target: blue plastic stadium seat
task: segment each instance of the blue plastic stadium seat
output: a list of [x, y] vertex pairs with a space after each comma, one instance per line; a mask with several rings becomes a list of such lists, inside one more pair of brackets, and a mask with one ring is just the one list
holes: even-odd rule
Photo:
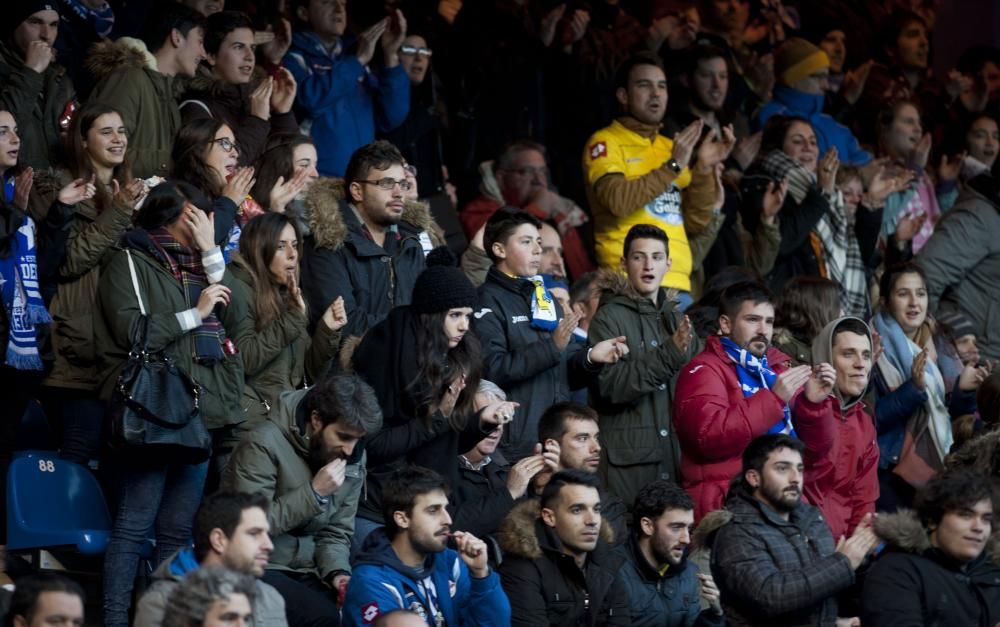
[[112, 523], [101, 488], [89, 470], [77, 464], [60, 459], [55, 452], [41, 451], [27, 451], [16, 455], [9, 469], [7, 490], [8, 526], [8, 551], [65, 546], [75, 546], [80, 553], [88, 555], [103, 554], [108, 544]]

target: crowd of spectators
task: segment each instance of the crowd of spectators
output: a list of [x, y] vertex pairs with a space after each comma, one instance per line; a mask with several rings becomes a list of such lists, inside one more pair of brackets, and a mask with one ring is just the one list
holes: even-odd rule
[[[520, 625], [994, 625], [1000, 623], [1000, 565], [993, 516], [1000, 462], [1000, 123], [1000, 48], [971, 44], [944, 77], [930, 70], [938, 1], [766, 0], [453, 0], [350, 3], [336, 0], [11, 0], [0, 22], [0, 340], [0, 484], [23, 441], [25, 416], [44, 416], [44, 440], [64, 462], [88, 468], [102, 486], [112, 521], [96, 602], [71, 578], [12, 568], [14, 593], [0, 592], [9, 625], [85, 624], [121, 626]], [[162, 356], [197, 387], [194, 420], [208, 434], [203, 455], [146, 455], [121, 445], [122, 372], [137, 354]], [[0, 579], [20, 556], [5, 551], [8, 511], [0, 499]]]

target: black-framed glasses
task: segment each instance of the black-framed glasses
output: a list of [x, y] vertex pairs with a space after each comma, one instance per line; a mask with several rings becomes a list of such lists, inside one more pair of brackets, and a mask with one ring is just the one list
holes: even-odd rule
[[399, 54], [412, 55], [416, 55], [427, 58], [431, 57], [433, 53], [432, 49], [424, 47], [420, 47], [409, 45], [402, 45], [399, 50]]
[[380, 189], [387, 191], [391, 191], [398, 185], [401, 191], [406, 192], [412, 189], [413, 185], [410, 181], [403, 179], [399, 180], [387, 177], [376, 180], [358, 180], [359, 183], [365, 183], [377, 186]]
[[208, 142], [214, 144], [218, 144], [221, 149], [226, 153], [230, 153], [234, 151], [239, 152], [239, 149], [235, 142], [228, 138], [224, 137], [222, 138], [214, 139]]

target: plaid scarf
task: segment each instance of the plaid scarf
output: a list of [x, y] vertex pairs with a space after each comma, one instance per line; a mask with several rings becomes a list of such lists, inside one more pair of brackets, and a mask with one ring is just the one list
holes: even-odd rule
[[[766, 355], [759, 358], [754, 355], [728, 337], [723, 337], [719, 340], [726, 353], [735, 364], [738, 377], [744, 397], [749, 397], [755, 394], [762, 388], [771, 389], [776, 381], [778, 375], [770, 369]], [[782, 433], [796, 438], [796, 434], [791, 421], [791, 413], [789, 408], [786, 404], [783, 411], [783, 419], [771, 427], [767, 433]]]
[[0, 259], [0, 290], [8, 317], [8, 343], [5, 355], [5, 363], [11, 367], [20, 370], [43, 371], [43, 364], [39, 351], [35, 326], [52, 322], [39, 290], [35, 242], [35, 225], [32, 219], [25, 214], [21, 225], [12, 237], [10, 254]]
[[842, 302], [846, 315], [867, 319], [870, 314], [870, 306], [865, 268], [853, 227], [845, 212], [842, 194], [837, 190], [833, 197], [826, 196], [828, 207], [814, 229], [814, 234], [819, 241], [827, 278], [838, 281], [843, 288]]
[[[199, 252], [177, 242], [163, 227], [148, 231], [152, 243], [155, 248], [155, 257], [159, 259], [164, 266], [183, 286], [189, 306], [194, 307], [197, 303], [202, 290], [208, 285], [207, 280]], [[222, 343], [225, 338], [225, 330], [214, 312], [203, 319], [201, 325], [192, 331], [195, 342], [195, 356], [197, 361], [204, 365], [212, 365], [225, 359]]]
[[757, 165], [760, 169], [777, 183], [781, 181], [787, 177], [789, 186], [788, 192], [797, 203], [801, 203], [811, 187], [815, 186], [817, 182], [816, 174], [808, 170], [781, 150], [774, 150], [758, 158]]

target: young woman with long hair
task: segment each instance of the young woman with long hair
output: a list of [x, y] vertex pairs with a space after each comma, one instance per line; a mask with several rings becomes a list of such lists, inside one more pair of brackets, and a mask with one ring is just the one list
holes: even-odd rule
[[812, 341], [828, 323], [843, 315], [842, 300], [842, 287], [835, 281], [820, 277], [800, 276], [792, 279], [787, 283], [775, 306], [776, 316], [772, 344], [777, 348], [792, 358], [793, 365], [813, 365], [812, 352]]
[[307, 331], [308, 316], [299, 283], [299, 264], [302, 240], [295, 221], [282, 213], [266, 213], [251, 219], [243, 229], [239, 253], [235, 254], [229, 268], [236, 280], [230, 305], [239, 321], [234, 334], [234, 339], [243, 359], [246, 378], [242, 404], [246, 421], [240, 426], [243, 431], [265, 419], [284, 391], [297, 389], [321, 376], [339, 349], [341, 329], [347, 321], [342, 297], [335, 300], [321, 316], [311, 337]]
[[[418, 276], [410, 305], [394, 308], [387, 318], [370, 329], [353, 354], [352, 366], [374, 389], [382, 405], [384, 420], [382, 431], [368, 440], [369, 476], [367, 496], [360, 506], [354, 546], [358, 547], [368, 533], [381, 522], [381, 481], [394, 470], [407, 463], [431, 468], [450, 479], [450, 485], [456, 485], [458, 477], [457, 455], [467, 450], [489, 433], [494, 427], [481, 428], [481, 424], [501, 422], [512, 415], [516, 404], [504, 402], [494, 404], [477, 413], [474, 403], [482, 366], [480, 342], [469, 325], [477, 297], [475, 288], [458, 268], [446, 265], [432, 265]], [[450, 257], [447, 253], [434, 252], [429, 258], [431, 264], [436, 264], [438, 255]]]

